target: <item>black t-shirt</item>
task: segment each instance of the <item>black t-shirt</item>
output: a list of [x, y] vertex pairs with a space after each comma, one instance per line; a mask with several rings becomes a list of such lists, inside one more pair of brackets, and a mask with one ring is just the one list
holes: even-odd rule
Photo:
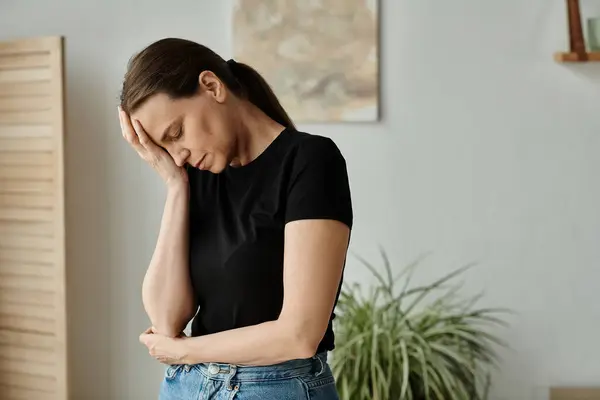
[[[255, 160], [242, 167], [229, 167], [219, 174], [190, 168], [190, 270], [192, 283], [199, 310], [192, 323], [192, 337], [276, 320], [282, 308], [283, 293], [284, 226], [287, 222], [305, 219], [336, 219], [352, 227], [353, 217], [350, 192], [345, 160], [338, 148], [331, 139], [286, 128]], [[335, 348], [332, 321], [335, 316], [333, 312], [326, 333], [318, 348], [318, 352]]]

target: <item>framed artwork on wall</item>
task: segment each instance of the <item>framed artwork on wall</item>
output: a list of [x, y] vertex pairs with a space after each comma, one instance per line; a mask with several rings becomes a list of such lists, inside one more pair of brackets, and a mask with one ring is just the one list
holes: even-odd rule
[[379, 117], [379, 32], [378, 0], [235, 0], [233, 11], [233, 50], [234, 58], [255, 68], [269, 83], [292, 119], [298, 122], [312, 122], [377, 121]]

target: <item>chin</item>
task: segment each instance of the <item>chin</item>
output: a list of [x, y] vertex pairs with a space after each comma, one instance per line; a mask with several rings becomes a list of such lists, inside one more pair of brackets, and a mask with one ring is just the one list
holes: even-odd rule
[[227, 165], [228, 164], [224, 164], [221, 162], [214, 162], [210, 167], [206, 169], [208, 171], [214, 174], [218, 174], [223, 172], [226, 169]]

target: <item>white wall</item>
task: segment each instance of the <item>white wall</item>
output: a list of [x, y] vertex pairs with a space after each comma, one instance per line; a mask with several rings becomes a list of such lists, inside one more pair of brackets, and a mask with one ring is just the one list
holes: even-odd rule
[[[383, 0], [382, 27], [382, 123], [304, 126], [306, 130], [334, 137], [348, 160], [357, 218], [351, 249], [376, 261], [378, 244], [385, 246], [398, 267], [429, 250], [434, 253], [423, 277], [433, 277], [474, 259], [481, 264], [467, 279], [467, 290], [486, 290], [485, 303], [516, 309], [511, 329], [501, 333], [512, 345], [496, 378], [496, 399], [543, 399], [548, 384], [600, 384], [600, 309], [596, 295], [600, 276], [600, 191], [596, 177], [600, 167], [600, 65], [566, 66], [554, 64], [551, 53], [566, 46], [564, 1], [539, 0], [452, 0]], [[155, 397], [162, 371], [147, 355], [136, 337], [148, 325], [140, 300], [140, 283], [153, 246], [164, 194], [161, 182], [121, 140], [116, 117], [117, 94], [128, 56], [150, 42], [168, 35], [195, 39], [230, 57], [229, 2], [201, 0], [143, 1], [80, 1], [5, 0], [0, 3], [0, 38], [62, 34], [67, 38], [68, 149], [68, 241], [71, 360], [73, 399], [141, 400]], [[348, 280], [365, 276], [357, 262], [348, 263]]]

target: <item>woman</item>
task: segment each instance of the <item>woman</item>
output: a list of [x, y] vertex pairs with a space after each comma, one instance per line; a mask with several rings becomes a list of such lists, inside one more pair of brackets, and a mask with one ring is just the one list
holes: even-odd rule
[[[164, 39], [150, 45], [131, 60], [124, 80], [119, 115], [124, 138], [161, 176], [168, 189], [157, 245], [143, 282], [142, 298], [152, 326], [139, 337], [148, 348], [150, 355], [168, 366], [161, 388], [160, 399], [301, 399], [326, 400], [338, 398], [332, 373], [327, 363], [327, 352], [334, 348], [332, 321], [342, 279], [353, 216], [345, 160], [334, 143], [327, 138], [298, 131], [261, 76], [247, 65], [225, 60], [203, 45], [180, 39]], [[191, 337], [181, 334], [192, 318]]]

